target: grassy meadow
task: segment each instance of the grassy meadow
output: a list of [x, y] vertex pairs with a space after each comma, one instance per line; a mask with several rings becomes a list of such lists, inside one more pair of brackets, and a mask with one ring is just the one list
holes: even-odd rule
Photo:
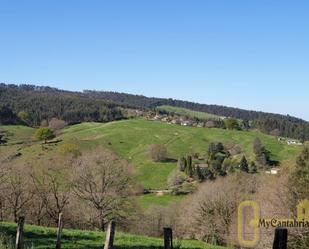
[[[61, 247], [64, 249], [96, 249], [103, 248], [103, 243], [105, 239], [105, 233], [94, 231], [70, 230], [64, 228], [62, 238], [62, 243]], [[25, 225], [24, 244], [25, 245], [24, 249], [49, 249], [55, 248], [56, 234], [56, 229], [29, 225]], [[159, 249], [163, 248], [163, 239], [127, 234], [116, 231], [114, 246], [115, 249]], [[175, 241], [176, 248], [187, 249], [223, 249], [223, 247], [209, 245], [199, 241], [193, 240], [185, 240], [179, 241]], [[9, 239], [13, 245], [16, 232], [16, 225], [12, 223], [0, 223], [0, 249], [8, 248], [1, 244], [1, 237], [9, 238]], [[9, 247], [10, 249], [15, 247]]]
[[[176, 167], [176, 160], [181, 156], [192, 153], [198, 153], [202, 155], [206, 153], [210, 142], [221, 142], [227, 145], [240, 145], [243, 152], [248, 159], [254, 159], [253, 150], [253, 142], [256, 137], [259, 137], [268, 150], [272, 152], [272, 158], [281, 162], [288, 160], [294, 159], [302, 147], [292, 146], [278, 142], [276, 138], [257, 131], [248, 131], [226, 130], [214, 128], [213, 129], [179, 126], [153, 121], [148, 121], [141, 119], [133, 119], [107, 123], [84, 123], [71, 126], [64, 129], [57, 138], [60, 142], [44, 145], [48, 148], [43, 150], [41, 142], [34, 142], [32, 136], [36, 129], [20, 126], [0, 126], [0, 130], [6, 130], [9, 134], [9, 142], [7, 146], [0, 146], [0, 153], [11, 155], [18, 152], [22, 154], [14, 160], [21, 160], [30, 162], [44, 156], [51, 156], [55, 153], [60, 153], [62, 144], [74, 144], [78, 145], [81, 151], [90, 150], [101, 146], [111, 150], [121, 157], [125, 159], [134, 166], [136, 175], [136, 180], [146, 188], [153, 189], [165, 189], [167, 186], [167, 179], [169, 175]], [[153, 162], [148, 154], [150, 144], [163, 144], [167, 146], [169, 159], [165, 162]]]
[[139, 198], [139, 202], [142, 208], [146, 209], [153, 205], [160, 206], [167, 206], [171, 203], [179, 202], [186, 196], [182, 195], [173, 195], [169, 194], [159, 195], [152, 193], [151, 194], [147, 194], [137, 197]]
[[157, 109], [166, 111], [168, 112], [177, 114], [181, 116], [187, 116], [192, 118], [205, 119], [220, 119], [221, 117], [217, 115], [204, 112], [194, 111], [189, 109], [178, 107], [163, 105], [164, 106], [157, 107]]

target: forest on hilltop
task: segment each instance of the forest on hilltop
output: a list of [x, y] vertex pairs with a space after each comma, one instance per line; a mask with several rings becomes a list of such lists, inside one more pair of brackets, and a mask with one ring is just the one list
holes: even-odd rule
[[309, 123], [299, 118], [288, 115], [284, 115], [257, 111], [246, 110], [237, 108], [218, 105], [213, 105], [203, 104], [180, 100], [149, 97], [138, 95], [114, 92], [85, 90], [84, 93], [88, 96], [95, 99], [103, 99], [112, 101], [116, 103], [127, 105], [138, 108], [155, 108], [164, 105], [185, 108], [196, 111], [199, 111], [220, 116], [252, 121], [252, 127], [260, 130], [265, 133], [272, 134], [304, 140], [309, 140]]
[[10, 85], [0, 84], [0, 123], [5, 124], [12, 124], [23, 123], [32, 126], [39, 126], [43, 120], [47, 120], [48, 121], [55, 117], [65, 120], [67, 123], [72, 124], [90, 121], [99, 122], [105, 122], [122, 119], [123, 117], [121, 110], [119, 109], [117, 105], [104, 100], [87, 98], [81, 93], [58, 90], [58, 89], [47, 87], [40, 87], [29, 85]]
[[172, 99], [157, 98], [123, 93], [85, 90], [81, 92], [66, 91], [44, 86], [3, 84], [0, 84], [0, 112], [1, 116], [0, 123], [13, 124], [18, 122], [17, 114], [20, 113], [26, 119], [28, 124], [32, 126], [37, 126], [44, 120], [49, 120], [54, 117], [61, 118], [70, 124], [88, 121], [105, 122], [125, 118], [120, 108], [135, 108], [145, 110], [152, 110], [159, 106], [165, 105], [186, 108], [191, 110], [204, 112], [215, 115], [251, 121], [251, 127], [258, 129], [265, 133], [304, 140], [309, 140], [309, 123], [301, 119], [287, 115], [268, 113], [257, 111], [252, 111], [236, 108], [217, 105], [210, 105]]

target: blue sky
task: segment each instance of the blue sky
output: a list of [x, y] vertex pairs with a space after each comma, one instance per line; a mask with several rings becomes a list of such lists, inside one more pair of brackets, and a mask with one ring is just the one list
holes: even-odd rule
[[68, 0], [64, 1], [0, 0], [0, 82], [13, 83], [29, 83], [39, 85], [47, 85], [70, 90], [94, 89], [99, 90], [109, 90], [161, 97], [169, 97], [211, 104], [217, 104], [294, 115], [309, 120], [309, 1], [227, 0], [180, 1], [156, 0], [91, 1]]

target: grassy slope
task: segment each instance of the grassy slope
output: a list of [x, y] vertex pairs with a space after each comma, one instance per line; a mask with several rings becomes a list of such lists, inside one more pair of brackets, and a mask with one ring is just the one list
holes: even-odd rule
[[182, 116], [188, 116], [193, 118], [206, 119], [220, 119], [220, 116], [203, 112], [195, 111], [189, 109], [178, 107], [176, 107], [164, 105], [163, 106], [157, 107], [157, 109], [162, 110], [164, 110], [168, 112], [172, 112]]
[[28, 141], [31, 136], [33, 135], [34, 131], [34, 129], [32, 128], [19, 125], [13, 126], [4, 125], [0, 125], [0, 130], [8, 131], [9, 140], [9, 144], [13, 144], [20, 143], [26, 141]]
[[[255, 138], [259, 137], [263, 143], [273, 154], [275, 159], [281, 161], [294, 158], [299, 151], [301, 147], [290, 146], [280, 143], [275, 138], [256, 131], [244, 132], [246, 131], [232, 131], [220, 129], [213, 129], [186, 127], [158, 122], [154, 122], [138, 119], [134, 119], [103, 124], [99, 123], [85, 123], [72, 126], [65, 129], [60, 137], [63, 141], [57, 145], [49, 145], [49, 151], [42, 151], [41, 145], [37, 143], [22, 145], [0, 146], [0, 152], [3, 151], [12, 153], [18, 150], [22, 153], [20, 159], [30, 161], [35, 160], [38, 156], [51, 155], [58, 152], [59, 145], [68, 142], [72, 142], [78, 144], [82, 150], [89, 150], [98, 146], [104, 146], [110, 149], [133, 164], [136, 169], [137, 175], [137, 180], [147, 188], [161, 189], [166, 187], [166, 180], [171, 171], [176, 168], [176, 162], [155, 163], [150, 160], [148, 154], [148, 149], [151, 144], [165, 144], [168, 149], [169, 157], [176, 159], [180, 156], [188, 153], [197, 152], [204, 154], [207, 150], [209, 143], [213, 141], [220, 141], [226, 144], [230, 143], [239, 144], [242, 148], [247, 157], [253, 159], [252, 143]], [[5, 129], [15, 133], [11, 141], [15, 141], [30, 138], [34, 131], [32, 128], [11, 126], [7, 127], [0, 126], [0, 129]]]
[[67, 128], [62, 136], [63, 140], [75, 140], [83, 149], [92, 148], [99, 145], [103, 145], [110, 148], [122, 157], [127, 159], [137, 168], [138, 176], [138, 181], [148, 188], [162, 188], [166, 187], [166, 180], [171, 171], [176, 168], [176, 163], [172, 162], [162, 163], [155, 163], [150, 160], [148, 154], [149, 145], [158, 143], [164, 144], [168, 147], [169, 157], [177, 159], [179, 156], [194, 152], [198, 152], [204, 154], [207, 150], [209, 143], [213, 141], [220, 141], [226, 144], [229, 143], [240, 144], [247, 157], [253, 159], [252, 145], [255, 138], [259, 137], [263, 143], [273, 154], [275, 159], [280, 161], [288, 159], [295, 156], [298, 152], [299, 148], [279, 143], [275, 138], [256, 131], [245, 132], [241, 131], [231, 131], [219, 129], [213, 129], [186, 127], [175, 125], [170, 125], [159, 122], [153, 122], [142, 120], [128, 120], [108, 124], [88, 123], [77, 125]]
[[[90, 231], [70, 230], [64, 229], [62, 239], [62, 249], [94, 249], [103, 248], [103, 243], [105, 236], [103, 233]], [[25, 228], [25, 233], [24, 240], [26, 247], [24, 248], [42, 249], [55, 248], [56, 229], [52, 228], [48, 228], [26, 225]], [[163, 248], [163, 239], [132, 235], [116, 232], [115, 239], [115, 249], [156, 249]], [[224, 247], [211, 246], [198, 241], [189, 240], [185, 240], [180, 242], [182, 249], [219, 249]], [[16, 229], [16, 225], [11, 223], [0, 223], [0, 232], [4, 232], [14, 238]]]
[[171, 203], [177, 202], [181, 201], [184, 197], [185, 196], [179, 195], [171, 195], [167, 194], [160, 196], [159, 196], [155, 194], [147, 194], [139, 197], [139, 203], [140, 203], [142, 208], [146, 209], [153, 205], [158, 206], [167, 206]]

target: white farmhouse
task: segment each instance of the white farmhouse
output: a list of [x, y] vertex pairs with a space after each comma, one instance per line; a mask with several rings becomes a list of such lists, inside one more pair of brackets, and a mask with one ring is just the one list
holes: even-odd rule
[[277, 175], [279, 173], [280, 169], [278, 168], [273, 168], [267, 171], [265, 171], [266, 174]]

